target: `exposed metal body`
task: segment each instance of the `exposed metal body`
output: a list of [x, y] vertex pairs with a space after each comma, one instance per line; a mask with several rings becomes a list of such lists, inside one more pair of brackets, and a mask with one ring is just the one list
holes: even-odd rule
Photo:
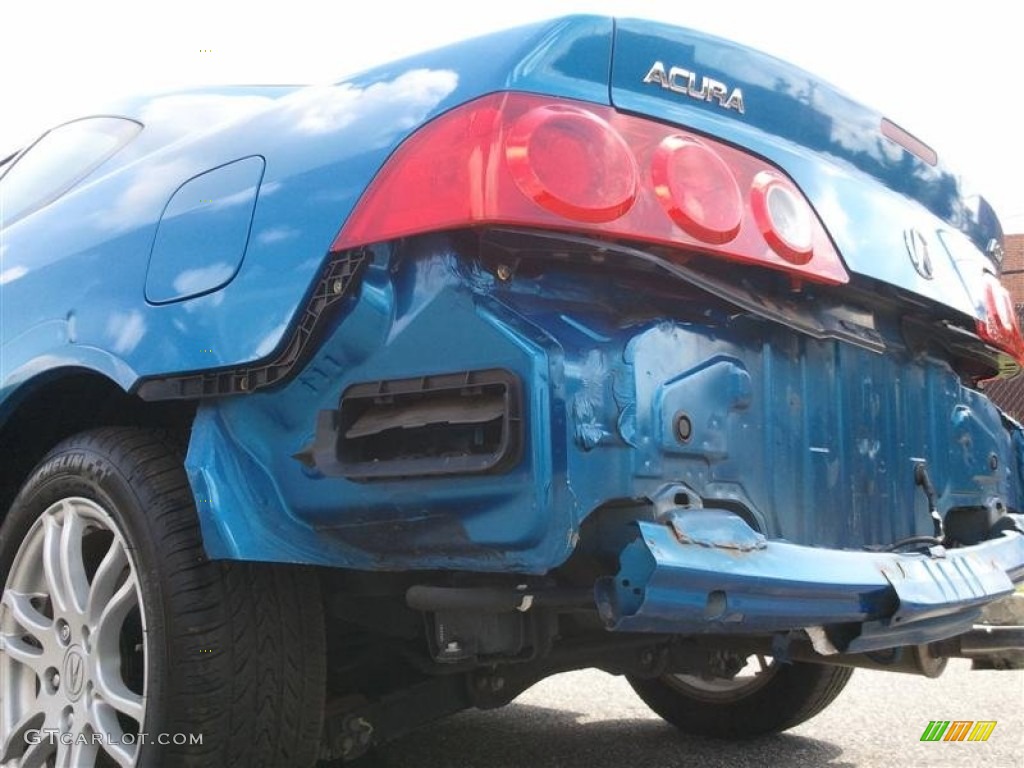
[[[414, 658], [425, 673], [466, 676], [415, 688], [456, 705], [499, 703], [517, 687], [475, 687], [472, 664], [523, 664], [519, 683], [588, 662], [634, 672], [704, 674], [705, 657], [673, 658], [671, 636], [702, 637], [744, 654], [754, 648], [780, 659], [809, 637], [800, 654], [830, 663], [876, 664], [875, 652], [933, 644], [971, 631], [984, 606], [1006, 596], [1024, 576], [1024, 434], [976, 386], [998, 357], [973, 329], [986, 312], [976, 289], [999, 268], [1000, 227], [987, 205], [967, 200], [955, 175], [911, 136], [806, 72], [726, 41], [645, 22], [574, 16], [470, 41], [376, 69], [330, 87], [229, 89], [137, 99], [112, 109], [146, 126], [137, 137], [62, 197], [3, 228], [0, 317], [0, 429], [17, 430], [19, 408], [56, 380], [89, 374], [137, 397], [140, 407], [171, 400], [194, 404], [186, 464], [209, 557], [315, 565], [380, 586], [397, 608], [426, 614], [430, 650]], [[600, 239], [581, 227], [463, 227], [344, 248], [331, 245], [395, 150], [430, 121], [489, 93], [517, 91], [613, 110], [716, 139], [781, 170], [811, 204], [822, 241], [835, 248], [849, 279], [814, 283], [702, 253]], [[553, 648], [557, 616], [580, 611], [618, 644], [606, 655], [588, 647]], [[349, 711], [332, 748], [351, 757], [373, 741], [360, 716], [392, 717], [386, 704]], [[892, 665], [930, 674], [937, 667], [920, 654]], [[949, 654], [979, 648], [966, 640]]]

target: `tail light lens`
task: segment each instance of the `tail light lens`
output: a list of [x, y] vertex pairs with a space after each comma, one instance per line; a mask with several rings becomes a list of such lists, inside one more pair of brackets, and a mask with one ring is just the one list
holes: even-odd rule
[[984, 318], [979, 317], [977, 324], [977, 332], [981, 338], [1012, 357], [1019, 363], [1024, 365], [1024, 338], [1022, 338], [1016, 311], [1009, 293], [996, 277], [986, 271], [983, 281], [983, 292]]
[[836, 284], [849, 281], [837, 252], [806, 199], [786, 176], [764, 161], [728, 145], [604, 107], [521, 93], [500, 93], [477, 99], [436, 118], [409, 137], [384, 165], [337, 237], [332, 249], [338, 250], [435, 230], [486, 225], [507, 225], [580, 232], [601, 237], [666, 245], [683, 252], [698, 251], [783, 271], [808, 280]]
[[664, 138], [654, 153], [650, 170], [656, 196], [672, 220], [688, 234], [706, 243], [723, 244], [735, 238], [743, 222], [744, 208], [743, 199], [735, 177], [724, 160], [710, 147], [695, 139], [675, 134]]
[[814, 239], [813, 224], [813, 213], [805, 200], [790, 182], [775, 172], [763, 171], [754, 178], [752, 201], [754, 217], [765, 239], [780, 256], [794, 264], [806, 264], [813, 256]]
[[505, 141], [505, 160], [513, 178], [522, 193], [547, 210], [571, 221], [597, 223], [613, 221], [626, 213], [635, 202], [639, 185], [638, 171], [631, 151], [620, 135], [604, 120], [580, 108], [564, 105], [545, 105], [531, 109], [517, 119]]

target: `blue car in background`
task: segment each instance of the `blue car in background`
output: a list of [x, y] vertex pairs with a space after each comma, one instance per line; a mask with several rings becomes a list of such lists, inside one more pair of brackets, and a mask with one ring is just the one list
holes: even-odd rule
[[1002, 229], [989, 205], [963, 195], [958, 179], [925, 142], [802, 70], [727, 41], [650, 22], [573, 16], [471, 40], [374, 69], [332, 86], [214, 88], [136, 98], [54, 128], [0, 162], [0, 766], [312, 766], [356, 759], [384, 740], [467, 707], [500, 707], [549, 674], [591, 666], [624, 675], [655, 712], [687, 733], [734, 739], [784, 730], [821, 712], [859, 666], [937, 676], [952, 656], [992, 669], [1020, 666], [1024, 618], [1013, 584], [1024, 579], [1024, 431], [985, 397], [982, 383], [1017, 369], [1024, 347], [1013, 306], [1000, 281]]

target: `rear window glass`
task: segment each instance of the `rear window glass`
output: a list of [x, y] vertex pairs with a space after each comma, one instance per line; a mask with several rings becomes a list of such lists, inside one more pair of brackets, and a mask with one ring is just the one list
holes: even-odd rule
[[124, 118], [110, 117], [92, 117], [69, 122], [46, 133], [15, 160], [0, 167], [0, 223], [6, 225], [52, 202], [78, 183], [135, 137], [142, 128], [141, 124]]

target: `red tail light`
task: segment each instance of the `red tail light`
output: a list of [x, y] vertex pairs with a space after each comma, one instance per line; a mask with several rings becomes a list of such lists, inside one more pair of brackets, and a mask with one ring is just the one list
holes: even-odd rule
[[663, 139], [654, 153], [650, 169], [655, 193], [672, 220], [691, 236], [708, 243], [721, 244], [731, 241], [740, 230], [744, 213], [743, 199], [735, 177], [723, 159], [711, 148], [699, 141], [674, 134]]
[[634, 157], [623, 139], [610, 125], [593, 114], [577, 107], [562, 105], [543, 105], [530, 110], [517, 119], [505, 141], [505, 160], [515, 182], [526, 196], [553, 213], [574, 221], [593, 223], [609, 222], [624, 215], [634, 204], [638, 191], [638, 174]]
[[1011, 356], [1019, 363], [1024, 365], [1024, 341], [1022, 337], [1015, 308], [1008, 292], [995, 276], [986, 272], [984, 278], [984, 288], [983, 301], [986, 318], [977, 320], [977, 332], [981, 338]]
[[519, 93], [490, 95], [456, 108], [422, 127], [397, 149], [362, 198], [332, 246], [338, 250], [435, 230], [495, 224], [581, 232], [601, 237], [666, 245], [682, 251], [698, 251], [781, 270], [818, 283], [846, 283], [849, 278], [833, 245], [806, 200], [791, 181], [768, 163], [727, 145], [608, 108]]

